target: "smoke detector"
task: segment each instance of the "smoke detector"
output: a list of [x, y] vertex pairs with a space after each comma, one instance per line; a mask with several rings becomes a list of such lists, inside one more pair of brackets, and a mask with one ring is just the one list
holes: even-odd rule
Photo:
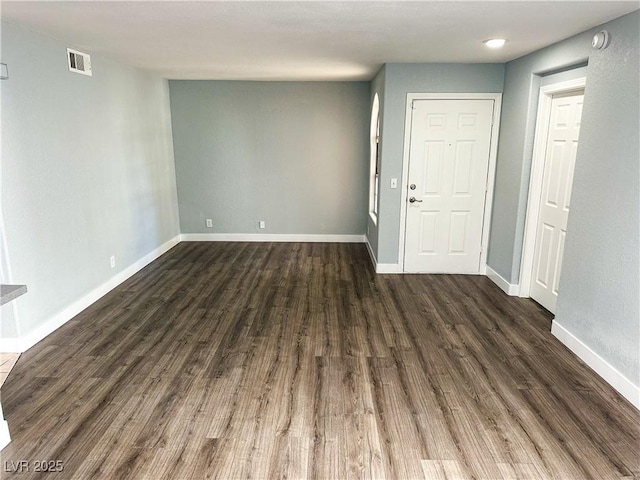
[[610, 41], [610, 37], [608, 31], [603, 30], [594, 35], [592, 42], [592, 47], [597, 50], [602, 50], [608, 47]]

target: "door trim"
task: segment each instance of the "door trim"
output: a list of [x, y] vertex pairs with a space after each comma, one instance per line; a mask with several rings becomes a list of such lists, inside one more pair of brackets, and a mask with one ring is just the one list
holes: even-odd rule
[[485, 197], [484, 214], [481, 247], [480, 265], [478, 274], [486, 275], [487, 253], [495, 181], [496, 161], [502, 97], [502, 93], [408, 93], [405, 109], [405, 119], [404, 136], [401, 195], [399, 239], [398, 268], [400, 272], [405, 272], [404, 259], [405, 255], [406, 220], [409, 159], [411, 135], [412, 110], [411, 105], [414, 100], [493, 100], [493, 122], [491, 131], [489, 161], [487, 177], [487, 193]]
[[537, 223], [540, 212], [540, 198], [542, 194], [542, 188], [545, 160], [546, 142], [548, 135], [548, 126], [551, 113], [552, 97], [558, 94], [584, 90], [586, 83], [586, 77], [575, 79], [540, 87], [534, 139], [534, 145], [531, 168], [524, 232], [523, 245], [520, 269], [520, 297], [530, 297], [531, 281], [533, 270]]

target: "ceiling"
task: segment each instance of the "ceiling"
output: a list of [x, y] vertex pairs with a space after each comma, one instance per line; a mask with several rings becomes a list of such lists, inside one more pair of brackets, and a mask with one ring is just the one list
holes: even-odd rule
[[[455, 1], [423, 2], [345, 1], [260, 2], [244, 1], [132, 1], [21, 2], [1, 1], [2, 20], [24, 25], [64, 42], [69, 46], [94, 54], [102, 54], [129, 65], [151, 70], [171, 79], [326, 80], [370, 80], [384, 63], [399, 62], [434, 63], [465, 63], [506, 62], [639, 8], [640, 2], [575, 1]], [[491, 37], [506, 37], [509, 41], [502, 50], [489, 50], [480, 42]]]

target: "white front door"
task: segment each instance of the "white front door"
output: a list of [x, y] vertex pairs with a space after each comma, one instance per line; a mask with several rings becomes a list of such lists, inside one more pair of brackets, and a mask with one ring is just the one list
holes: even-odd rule
[[407, 196], [404, 268], [406, 272], [435, 273], [479, 273], [482, 237], [494, 104], [494, 100], [414, 100], [412, 113]]
[[554, 95], [551, 104], [551, 112], [545, 149], [544, 169], [538, 219], [537, 223], [532, 282], [529, 295], [547, 309], [555, 313], [569, 210], [574, 168], [577, 150], [584, 92], [580, 91]]

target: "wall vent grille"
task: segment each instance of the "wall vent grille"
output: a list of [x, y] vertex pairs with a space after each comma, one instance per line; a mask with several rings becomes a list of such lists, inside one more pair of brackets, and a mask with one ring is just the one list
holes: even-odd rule
[[91, 76], [92, 74], [91, 63], [89, 55], [72, 49], [67, 48], [67, 55], [69, 70], [72, 72], [79, 73], [85, 75]]

